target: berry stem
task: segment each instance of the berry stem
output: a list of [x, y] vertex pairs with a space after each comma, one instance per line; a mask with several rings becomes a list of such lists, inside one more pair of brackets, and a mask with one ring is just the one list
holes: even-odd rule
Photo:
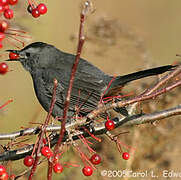
[[33, 8], [34, 8], [32, 3], [31, 0], [28, 0], [28, 4]]
[[37, 8], [38, 3], [37, 5], [36, 1], [32, 0], [32, 4], [34, 4]]
[[33, 4], [34, 5], [37, 6], [37, 3], [33, 0], [28, 0], [28, 4], [30, 4], [32, 8], [33, 10], [34, 8]]
[[7, 43], [9, 43], [19, 49], [22, 49], [10, 40], [6, 38], [5, 40], [9, 42]]
[[0, 109], [4, 108], [6, 106], [10, 103], [14, 101], [11, 99], [10, 99], [2, 105], [1, 104]]
[[81, 151], [79, 147], [75, 147], [75, 148], [79, 153], [84, 164], [84, 166], [87, 166], [85, 162], [85, 159], [89, 165], [95, 170], [96, 170], [96, 169], [93, 164], [92, 164], [87, 156]]
[[32, 37], [30, 36], [26, 36], [19, 34], [15, 33], [5, 32], [5, 34], [13, 36], [18, 36], [19, 37], [32, 39]]
[[81, 136], [78, 136], [81, 141], [86, 145], [90, 153], [96, 153], [88, 144], [86, 141], [87, 141], [85, 137], [83, 135], [79, 135]]
[[99, 142], [103, 141], [101, 139], [95, 136], [91, 133], [90, 134], [89, 130], [84, 127], [82, 128], [93, 138], [97, 141]]
[[[8, 28], [8, 31], [12, 31], [21, 33], [25, 34], [29, 33], [27, 32], [22, 30], [12, 29]], [[30, 38], [31, 38], [31, 37], [30, 36]]]
[[113, 81], [115, 80], [116, 76], [114, 76], [110, 81], [107, 86], [100, 99], [99, 103], [102, 103], [103, 102], [103, 98], [104, 96], [107, 92]]
[[23, 48], [25, 44], [25, 43], [19, 39], [16, 38], [12, 36], [10, 36], [8, 37], [16, 41], [17, 41], [22, 44]]

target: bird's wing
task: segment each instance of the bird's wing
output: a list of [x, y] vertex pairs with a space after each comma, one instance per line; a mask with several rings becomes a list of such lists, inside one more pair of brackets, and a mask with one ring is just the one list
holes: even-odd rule
[[[105, 82], [104, 81], [104, 77], [98, 76], [95, 73], [94, 75], [87, 72], [83, 68], [82, 70], [78, 69], [78, 70], [75, 77], [70, 101], [70, 106], [69, 110], [75, 111], [75, 107], [81, 108], [78, 110], [83, 114], [86, 112], [92, 111], [97, 105], [104, 90], [106, 86]], [[56, 78], [58, 82], [57, 92], [56, 90], [57, 98], [56, 105], [57, 105], [61, 108], [63, 108], [68, 88], [69, 84], [70, 75], [70, 71], [58, 68], [56, 69], [47, 68], [47, 69], [42, 70], [42, 78], [44, 82], [43, 82], [46, 88], [46, 93], [45, 95], [51, 98], [52, 97], [53, 87], [53, 79]]]

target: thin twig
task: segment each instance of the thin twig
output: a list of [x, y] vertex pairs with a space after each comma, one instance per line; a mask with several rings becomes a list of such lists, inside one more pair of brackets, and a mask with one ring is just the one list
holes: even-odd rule
[[4, 108], [6, 106], [10, 103], [14, 101], [11, 99], [10, 99], [2, 105], [1, 104], [0, 109]]
[[144, 95], [149, 95], [151, 94], [158, 89], [164, 84], [168, 82], [168, 81], [176, 76], [180, 73], [181, 73], [181, 64], [180, 66], [176, 66], [178, 67], [173, 71], [166, 75], [162, 78], [154, 85], [153, 86], [153, 87], [148, 89], [143, 93], [141, 94]]
[[80, 21], [79, 36], [79, 40], [78, 45], [76, 57], [72, 68], [71, 75], [70, 79], [69, 86], [65, 103], [63, 113], [63, 120], [61, 122], [61, 126], [60, 135], [56, 146], [54, 151], [55, 155], [55, 157], [58, 152], [59, 147], [61, 143], [66, 129], [65, 128], [66, 121], [67, 119], [67, 115], [69, 107], [71, 94], [76, 71], [77, 69], [80, 58], [81, 53], [85, 38], [83, 33], [84, 27], [85, 15], [86, 17], [89, 7], [89, 1], [87, 1], [82, 11]]
[[31, 170], [31, 172], [29, 176], [28, 180], [32, 180], [32, 178], [36, 170], [39, 160], [41, 156], [41, 153], [40, 153], [43, 142], [43, 138], [46, 132], [46, 129], [50, 120], [54, 105], [56, 101], [56, 90], [58, 83], [56, 79], [54, 79], [54, 85], [52, 98], [50, 107], [49, 112], [45, 120], [45, 123], [42, 125], [41, 132], [39, 136], [39, 140], [37, 144], [38, 144], [37, 151], [36, 150], [35, 160], [33, 164], [33, 166]]

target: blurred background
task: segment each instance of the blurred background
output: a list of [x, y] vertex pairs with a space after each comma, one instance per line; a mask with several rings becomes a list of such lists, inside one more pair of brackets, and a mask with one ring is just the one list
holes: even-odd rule
[[[129, 0], [125, 1], [121, 0], [92, 0], [95, 9], [94, 13], [88, 16], [85, 27], [86, 41], [83, 50], [82, 57], [86, 59], [97, 66], [106, 73], [114, 75], [121, 75], [151, 67], [162, 65], [171, 64], [176, 60], [181, 61], [175, 55], [181, 53], [181, 42], [180, 38], [181, 28], [180, 14], [181, 6], [181, 0], [176, 0], [172, 1], [168, 0], [147, 1], [143, 0]], [[117, 132], [129, 130], [130, 133], [120, 137], [121, 141], [137, 149], [130, 160], [125, 162], [117, 150], [115, 144], [105, 137], [102, 138], [104, 142], [95, 144], [96, 149], [102, 156], [103, 162], [89, 179], [110, 179], [107, 177], [102, 177], [100, 173], [102, 169], [111, 170], [115, 170], [132, 169], [138, 172], [149, 171], [153, 170], [159, 177], [159, 179], [163, 179], [162, 174], [164, 169], [177, 171], [181, 171], [180, 165], [181, 159], [180, 157], [181, 147], [179, 134], [181, 127], [177, 117], [159, 122], [156, 127], [149, 124], [127, 129], [115, 130]], [[75, 54], [77, 45], [77, 38], [79, 27], [81, 4], [84, 2], [80, 0], [56, 0], [52, 1], [42, 0], [41, 2], [46, 4], [49, 9], [47, 14], [36, 19], [31, 16], [27, 11], [28, 2], [24, 1], [20, 1], [15, 10], [15, 18], [9, 21], [14, 29], [19, 28], [30, 33], [33, 38], [26, 44], [37, 41], [40, 41], [49, 43], [64, 51]], [[13, 102], [0, 111], [0, 132], [5, 133], [18, 130], [22, 127], [29, 127], [33, 126], [28, 122], [43, 122], [46, 114], [35, 97], [32, 81], [30, 76], [18, 62], [9, 62], [8, 64], [11, 71], [5, 75], [0, 77], [1, 86], [0, 91], [0, 105], [12, 97]], [[172, 107], [179, 103], [179, 89], [161, 98], [150, 104], [144, 103], [145, 111], [152, 111]], [[53, 179], [72, 179], [72, 175], [76, 179], [88, 179], [83, 176], [79, 168], [66, 168], [62, 175], [55, 175]], [[150, 82], [147, 80], [136, 82], [128, 87], [124, 92], [131, 89], [137, 91], [142, 90], [157, 78], [149, 78]], [[64, 155], [65, 161], [72, 161], [80, 163], [80, 158], [71, 150]], [[44, 170], [46, 163], [39, 168], [37, 179], [45, 179], [46, 173]], [[6, 49], [16, 49], [15, 47], [9, 46], [6, 42], [0, 53], [4, 54]], [[12, 168], [15, 173], [20, 172], [22, 162], [19, 162], [20, 166], [16, 169]], [[1, 58], [1, 62], [7, 58]], [[147, 179], [152, 179], [148, 176]], [[40, 1], [35, 2], [40, 3]]]

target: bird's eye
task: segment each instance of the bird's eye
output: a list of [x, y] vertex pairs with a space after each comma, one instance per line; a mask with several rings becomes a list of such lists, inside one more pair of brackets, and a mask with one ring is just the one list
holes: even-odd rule
[[30, 53], [28, 52], [26, 52], [26, 56], [29, 57], [30, 57]]

